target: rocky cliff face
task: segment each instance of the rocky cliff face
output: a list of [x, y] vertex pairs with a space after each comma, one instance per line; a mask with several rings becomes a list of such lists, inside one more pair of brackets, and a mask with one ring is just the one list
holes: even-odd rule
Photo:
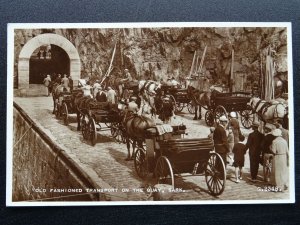
[[[283, 73], [287, 73], [287, 34], [285, 28], [227, 28], [148, 28], [126, 29], [89, 29], [15, 30], [15, 72], [17, 73], [17, 59], [23, 45], [29, 40], [37, 35], [47, 32], [55, 33], [63, 36], [73, 43], [78, 50], [81, 61], [81, 71], [82, 77], [89, 76], [103, 76], [107, 71], [115, 44], [116, 46], [115, 58], [113, 64], [113, 74], [123, 74], [124, 68], [128, 68], [133, 76], [138, 79], [145, 78], [158, 79], [166, 79], [167, 75], [174, 75], [178, 80], [188, 76], [190, 72], [192, 63], [194, 58], [194, 65], [199, 65], [205, 51], [202, 69], [202, 73], [212, 78], [215, 82], [219, 80], [227, 84], [231, 71], [232, 54], [234, 51], [234, 62], [233, 69], [238, 87], [242, 83], [250, 83], [258, 79], [266, 54], [272, 54], [274, 58], [277, 72]], [[194, 56], [195, 50], [198, 53]]]

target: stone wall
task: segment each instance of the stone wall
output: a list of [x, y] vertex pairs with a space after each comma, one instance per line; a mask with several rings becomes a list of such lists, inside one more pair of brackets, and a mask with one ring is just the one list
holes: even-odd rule
[[105, 196], [97, 194], [85, 194], [85, 188], [99, 188], [65, 153], [62, 149], [53, 142], [24, 112], [18, 105], [14, 104], [14, 108], [13, 117], [14, 121], [13, 134], [14, 145], [13, 152], [13, 164], [12, 179], [13, 183], [12, 196], [12, 201], [23, 201], [44, 199], [44, 201], [82, 201], [105, 200]]

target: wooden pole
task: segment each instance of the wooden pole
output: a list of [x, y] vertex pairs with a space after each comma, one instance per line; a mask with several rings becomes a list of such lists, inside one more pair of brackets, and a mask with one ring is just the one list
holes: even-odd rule
[[107, 71], [100, 84], [101, 85], [104, 81], [106, 78], [107, 77], [109, 77], [110, 73], [112, 70], [112, 64], [114, 59], [116, 48], [117, 43], [116, 41], [113, 51], [112, 56], [109, 67]]
[[233, 84], [232, 83], [234, 79], [234, 49], [232, 49], [232, 57], [231, 68], [230, 81], [229, 82], [230, 86], [229, 89], [230, 87], [230, 92], [232, 92]]
[[202, 71], [202, 69], [204, 61], [205, 56], [207, 49], [207, 45], [206, 45], [203, 52], [199, 67], [198, 68], [197, 72], [200, 74]]
[[189, 77], [191, 77], [194, 67], [195, 59], [196, 55], [196, 51], [195, 50], [193, 59], [190, 72]]

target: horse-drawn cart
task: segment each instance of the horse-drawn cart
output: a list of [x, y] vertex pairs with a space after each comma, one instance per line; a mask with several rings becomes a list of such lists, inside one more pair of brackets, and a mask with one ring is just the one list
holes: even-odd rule
[[69, 124], [69, 120], [70, 114], [75, 114], [76, 112], [76, 107], [74, 103], [74, 100], [78, 93], [82, 91], [79, 89], [75, 89], [70, 92], [64, 91], [66, 92], [61, 92], [58, 98], [55, 113], [56, 117], [58, 118], [62, 117], [63, 120], [65, 125], [67, 125]]
[[169, 95], [173, 102], [175, 110], [176, 113], [181, 112], [185, 106], [187, 106], [190, 113], [194, 113], [193, 112], [191, 101], [188, 97], [187, 89], [185, 88], [178, 88], [171, 86], [163, 85], [161, 88], [164, 93], [162, 94], [165, 95]]
[[98, 131], [109, 130], [107, 129], [111, 130], [112, 135], [114, 133], [113, 129], [116, 129], [111, 125], [117, 123], [121, 120], [120, 119], [119, 113], [116, 105], [105, 102], [97, 102], [93, 100], [88, 103], [85, 104], [86, 108], [82, 109], [83, 108], [80, 109], [81, 115], [81, 129], [84, 139], [89, 140], [93, 146], [94, 145], [96, 144], [97, 136]]
[[249, 103], [251, 98], [250, 93], [244, 92], [219, 93], [215, 92], [215, 93], [211, 95], [211, 105], [209, 109], [207, 111], [205, 115], [205, 120], [208, 126], [213, 126], [214, 122], [218, 120], [222, 115], [228, 116], [228, 113], [233, 112], [238, 112], [241, 118], [241, 122], [244, 127], [248, 129], [250, 128], [253, 122], [254, 118], [253, 116], [254, 116], [252, 108], [250, 107], [248, 103]]
[[222, 194], [225, 188], [226, 174], [225, 165], [220, 155], [213, 151], [213, 144], [211, 140], [207, 138], [187, 139], [179, 138], [181, 134], [185, 132], [185, 127], [180, 126], [175, 129], [172, 134], [165, 135], [159, 135], [156, 127], [154, 128], [147, 129], [146, 136], [146, 149], [140, 147], [136, 152], [134, 161], [136, 170], [138, 175], [143, 178], [147, 176], [150, 172], [154, 173], [157, 183], [167, 184], [172, 186], [174, 188], [175, 181], [174, 178], [174, 174], [178, 174], [189, 173], [193, 175], [204, 175], [205, 177], [206, 183], [211, 194], [215, 196]]

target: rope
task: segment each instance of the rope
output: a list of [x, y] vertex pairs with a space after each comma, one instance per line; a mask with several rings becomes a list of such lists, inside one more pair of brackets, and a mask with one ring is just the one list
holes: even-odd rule
[[32, 123], [30, 126], [19, 139], [14, 145], [13, 147], [14, 149], [17, 145], [27, 133], [32, 127], [33, 125]]

